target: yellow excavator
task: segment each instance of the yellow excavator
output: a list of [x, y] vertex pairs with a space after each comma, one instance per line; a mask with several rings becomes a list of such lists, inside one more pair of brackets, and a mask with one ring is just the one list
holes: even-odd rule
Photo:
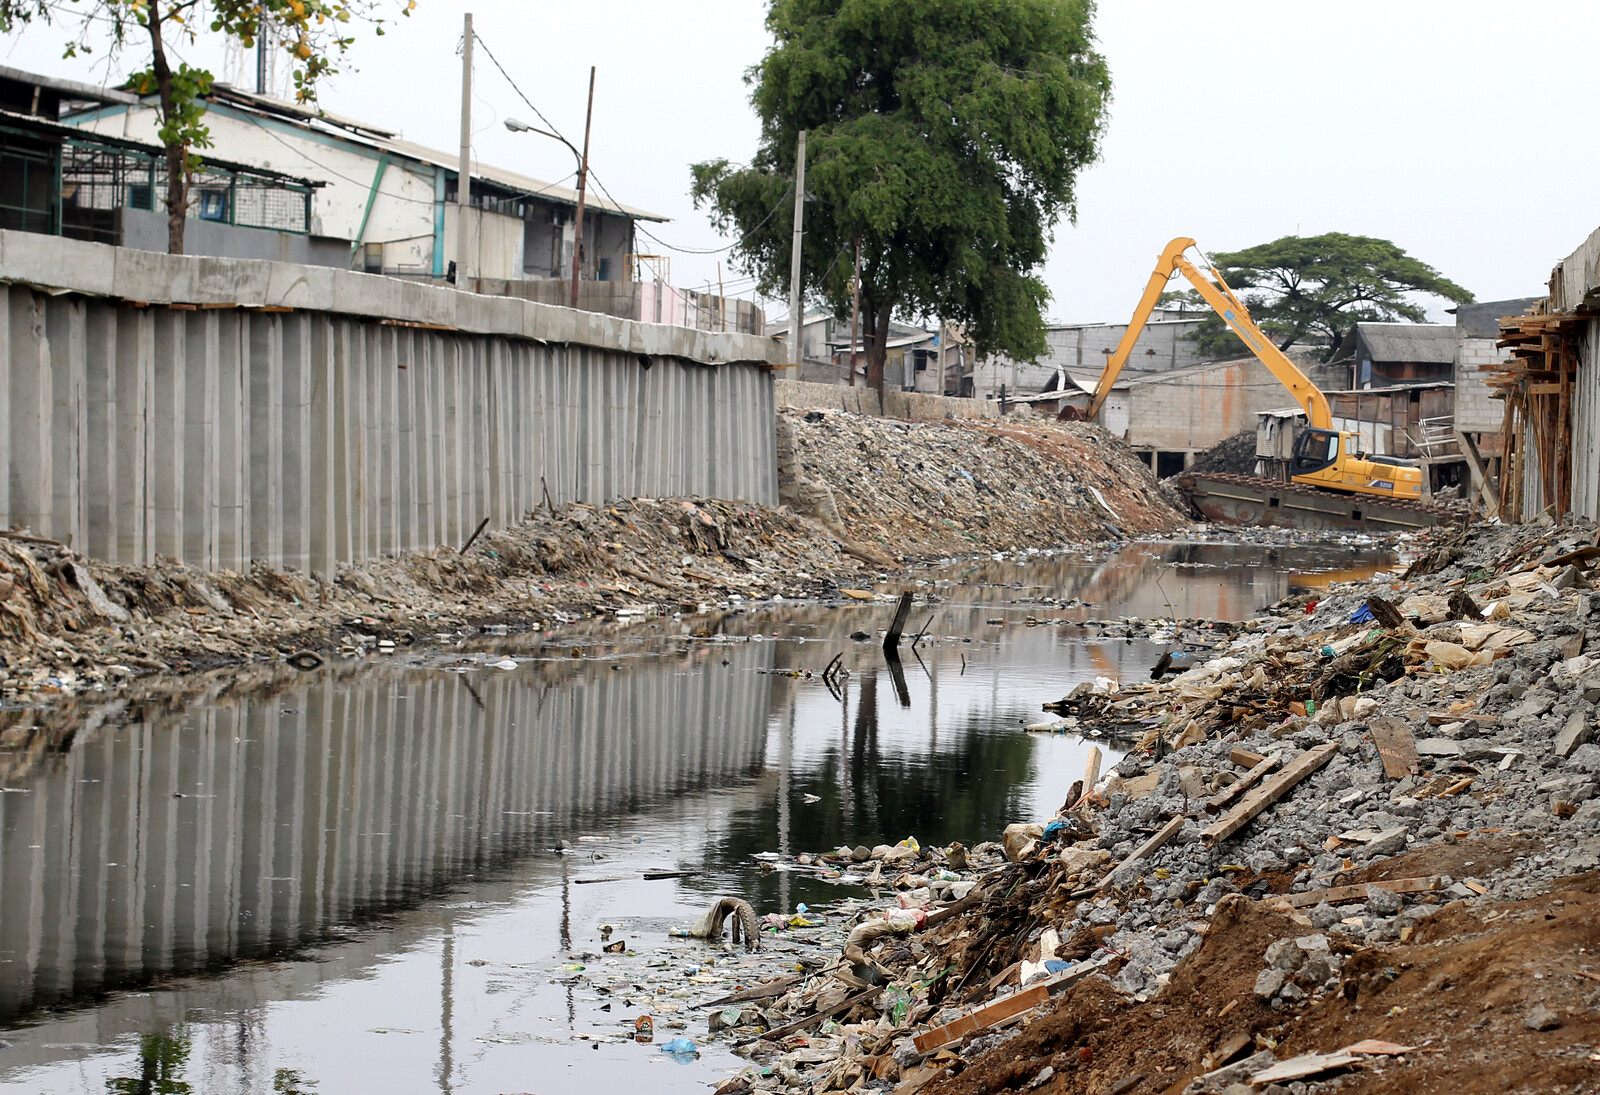
[[1252, 320], [1247, 309], [1212, 266], [1209, 278], [1185, 257], [1188, 250], [1198, 249], [1194, 239], [1176, 238], [1165, 247], [1123, 337], [1112, 354], [1082, 417], [1092, 422], [1097, 417], [1163, 291], [1174, 274], [1182, 274], [1249, 349], [1290, 392], [1306, 414], [1308, 425], [1296, 439], [1289, 467], [1293, 484], [1353, 494], [1375, 495], [1402, 502], [1419, 502], [1422, 494], [1422, 469], [1397, 457], [1375, 456], [1358, 452], [1358, 435], [1334, 429], [1328, 399]]

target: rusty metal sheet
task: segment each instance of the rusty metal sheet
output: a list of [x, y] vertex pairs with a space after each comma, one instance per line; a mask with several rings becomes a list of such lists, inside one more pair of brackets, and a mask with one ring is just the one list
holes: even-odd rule
[[1183, 475], [1178, 483], [1208, 521], [1246, 525], [1286, 527], [1310, 530], [1350, 530], [1393, 531], [1435, 527], [1444, 517], [1423, 506], [1389, 501], [1373, 496], [1344, 496], [1251, 477], [1223, 475]]

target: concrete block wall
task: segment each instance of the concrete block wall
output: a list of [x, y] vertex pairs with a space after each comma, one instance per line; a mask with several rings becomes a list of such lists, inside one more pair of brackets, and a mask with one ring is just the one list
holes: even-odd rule
[[1264, 365], [1253, 357], [1177, 372], [1157, 378], [1141, 379], [1108, 399], [1104, 421], [1137, 449], [1199, 452], [1256, 425], [1258, 412], [1294, 404], [1292, 396]]
[[806, 410], [813, 409], [840, 410], [859, 414], [915, 421], [938, 421], [948, 419], [998, 419], [1000, 415], [998, 401], [967, 399], [887, 389], [881, 400], [876, 391], [867, 387], [815, 383], [780, 379], [775, 382], [775, 399], [778, 407]]
[[1454, 368], [1456, 429], [1469, 432], [1498, 432], [1502, 427], [1504, 415], [1504, 401], [1492, 398], [1479, 367], [1503, 362], [1508, 352], [1496, 348], [1494, 338], [1458, 337]]
[[0, 525], [24, 526], [109, 561], [143, 563], [160, 554], [207, 568], [247, 569], [253, 562], [323, 571], [374, 555], [464, 541], [483, 518], [501, 528], [542, 503], [546, 489], [555, 503], [688, 494], [777, 503], [773, 392], [768, 339], [661, 327], [512, 299], [484, 297], [381, 277], [279, 263], [163, 255], [0, 231], [0, 493]]

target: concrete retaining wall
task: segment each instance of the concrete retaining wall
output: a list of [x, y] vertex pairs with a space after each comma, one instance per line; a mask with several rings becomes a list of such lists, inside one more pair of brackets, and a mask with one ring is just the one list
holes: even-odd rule
[[495, 527], [512, 523], [543, 500], [600, 502], [620, 496], [701, 495], [777, 503], [771, 340], [649, 325], [511, 299], [484, 297], [382, 277], [282, 263], [163, 255], [14, 232], [0, 234], [0, 421], [0, 525], [22, 525], [107, 560], [143, 563], [161, 553], [201, 567], [242, 570], [256, 562], [320, 570], [378, 554], [464, 541], [485, 516]]
[[777, 405], [801, 410], [818, 409], [842, 410], [854, 413], [916, 421], [937, 421], [947, 419], [999, 419], [999, 404], [995, 401], [954, 398], [923, 393], [888, 390], [881, 402], [876, 391], [868, 388], [785, 380], [777, 380], [775, 384]]

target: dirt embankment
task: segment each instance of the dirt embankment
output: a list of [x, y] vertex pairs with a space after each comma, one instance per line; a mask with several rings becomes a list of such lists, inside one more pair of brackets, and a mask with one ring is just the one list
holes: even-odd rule
[[551, 627], [586, 616], [660, 610], [673, 612], [777, 596], [831, 596], [838, 588], [928, 557], [1104, 540], [1174, 530], [1183, 520], [1158, 496], [1152, 477], [1124, 447], [1097, 428], [1080, 426], [915, 424], [844, 414], [782, 415], [790, 453], [799, 450], [808, 491], [831, 500], [825, 520], [783, 504], [778, 509], [714, 499], [639, 499], [538, 510], [513, 527], [485, 533], [464, 554], [449, 545], [344, 567], [331, 576], [258, 567], [245, 574], [201, 571], [171, 559], [149, 566], [105, 565], [19, 528], [0, 535], [0, 694], [70, 692], [156, 671], [182, 671], [251, 659], [276, 658], [305, 647], [325, 653], [420, 641], [484, 624]]
[[[1130, 681], [1111, 691], [1086, 685], [1050, 707], [1064, 717], [1031, 729], [1144, 735], [1113, 771], [1068, 789], [1055, 817], [1010, 825], [999, 843], [965, 849], [852, 850], [802, 858], [797, 867], [882, 877], [875, 908], [860, 910], [844, 952], [758, 1018], [778, 1035], [746, 1046], [760, 1063], [725, 1083], [723, 1092], [885, 1089], [934, 1095], [1040, 1092], [1046, 1095], [1305, 1095], [1309, 1092], [1600, 1092], [1600, 591], [1600, 534], [1592, 527], [1519, 527], [1436, 533], [1436, 543], [1405, 572], [1289, 599], [1239, 628], [1217, 657], [1166, 682]], [[812, 1013], [805, 1042], [785, 1032]]]

